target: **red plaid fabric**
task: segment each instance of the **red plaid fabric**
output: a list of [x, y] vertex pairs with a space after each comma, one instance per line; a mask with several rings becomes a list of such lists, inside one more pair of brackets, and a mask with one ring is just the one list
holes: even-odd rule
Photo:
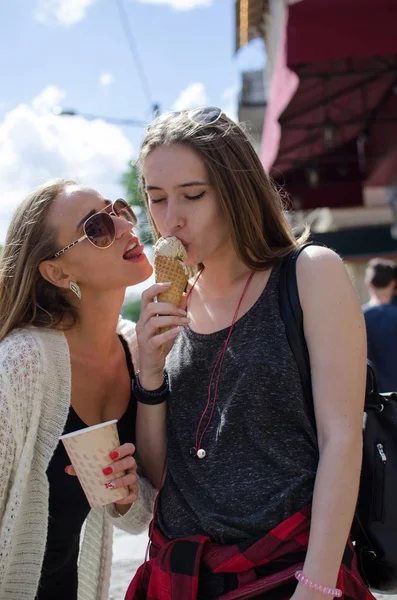
[[[296, 570], [302, 568], [309, 537], [311, 506], [290, 517], [260, 539], [235, 545], [223, 546], [211, 542], [210, 537], [198, 535], [170, 541], [164, 537], [158, 529], [154, 528], [151, 549], [151, 559], [139, 568], [126, 593], [125, 600], [197, 600], [197, 595], [200, 564], [205, 563], [212, 573], [232, 573], [237, 575], [237, 589], [222, 596], [220, 600], [245, 600], [251, 598], [260, 598], [264, 600], [289, 600], [297, 584], [294, 575]], [[342, 600], [374, 600], [374, 596], [370, 593], [358, 573], [356, 557], [350, 541], [345, 551], [338, 579], [337, 585], [343, 592]]]

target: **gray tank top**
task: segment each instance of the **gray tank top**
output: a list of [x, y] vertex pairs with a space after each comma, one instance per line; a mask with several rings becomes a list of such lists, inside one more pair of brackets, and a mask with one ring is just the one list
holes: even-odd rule
[[[265, 289], [251, 309], [236, 322], [224, 359], [214, 413], [201, 445], [207, 456], [201, 460], [190, 453], [195, 444], [196, 430], [207, 401], [210, 376], [228, 334], [228, 329], [209, 334], [197, 334], [187, 327], [179, 335], [167, 359], [167, 368], [170, 380], [171, 395], [168, 405], [168, 472], [160, 497], [156, 519], [163, 533], [171, 539], [204, 533], [220, 544], [236, 543], [263, 534], [311, 502], [318, 461], [318, 452], [315, 433], [304, 399], [298, 370], [287, 340], [284, 323], [280, 317], [278, 294], [280, 262], [273, 269]], [[200, 431], [208, 421], [209, 410]]]

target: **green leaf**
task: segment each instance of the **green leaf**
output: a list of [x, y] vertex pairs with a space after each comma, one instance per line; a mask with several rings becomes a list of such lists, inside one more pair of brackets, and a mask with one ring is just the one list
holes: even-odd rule
[[121, 180], [121, 184], [124, 188], [125, 192], [125, 198], [129, 204], [133, 207], [138, 217], [138, 232], [139, 238], [142, 243], [151, 244], [153, 243], [153, 238], [150, 225], [147, 217], [145, 200], [141, 186], [141, 182], [139, 170], [136, 164], [129, 162], [127, 169], [122, 175]]
[[133, 301], [129, 302], [123, 305], [121, 312], [122, 316], [130, 321], [137, 322], [139, 318], [141, 306], [141, 300], [140, 299]]

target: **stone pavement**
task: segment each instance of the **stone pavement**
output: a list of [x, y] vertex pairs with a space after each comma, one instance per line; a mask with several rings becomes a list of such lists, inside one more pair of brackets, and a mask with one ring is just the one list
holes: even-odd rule
[[128, 586], [136, 570], [142, 563], [144, 559], [148, 538], [147, 532], [138, 536], [133, 536], [125, 533], [119, 530], [115, 529], [113, 549], [113, 559], [110, 589], [109, 600], [124, 600], [125, 594]]

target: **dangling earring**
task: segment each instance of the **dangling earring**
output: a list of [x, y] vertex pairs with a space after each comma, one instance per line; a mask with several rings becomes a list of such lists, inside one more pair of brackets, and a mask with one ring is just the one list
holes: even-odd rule
[[70, 290], [80, 299], [81, 299], [81, 291], [79, 285], [75, 282], [71, 280], [70, 279], [69, 286]]

